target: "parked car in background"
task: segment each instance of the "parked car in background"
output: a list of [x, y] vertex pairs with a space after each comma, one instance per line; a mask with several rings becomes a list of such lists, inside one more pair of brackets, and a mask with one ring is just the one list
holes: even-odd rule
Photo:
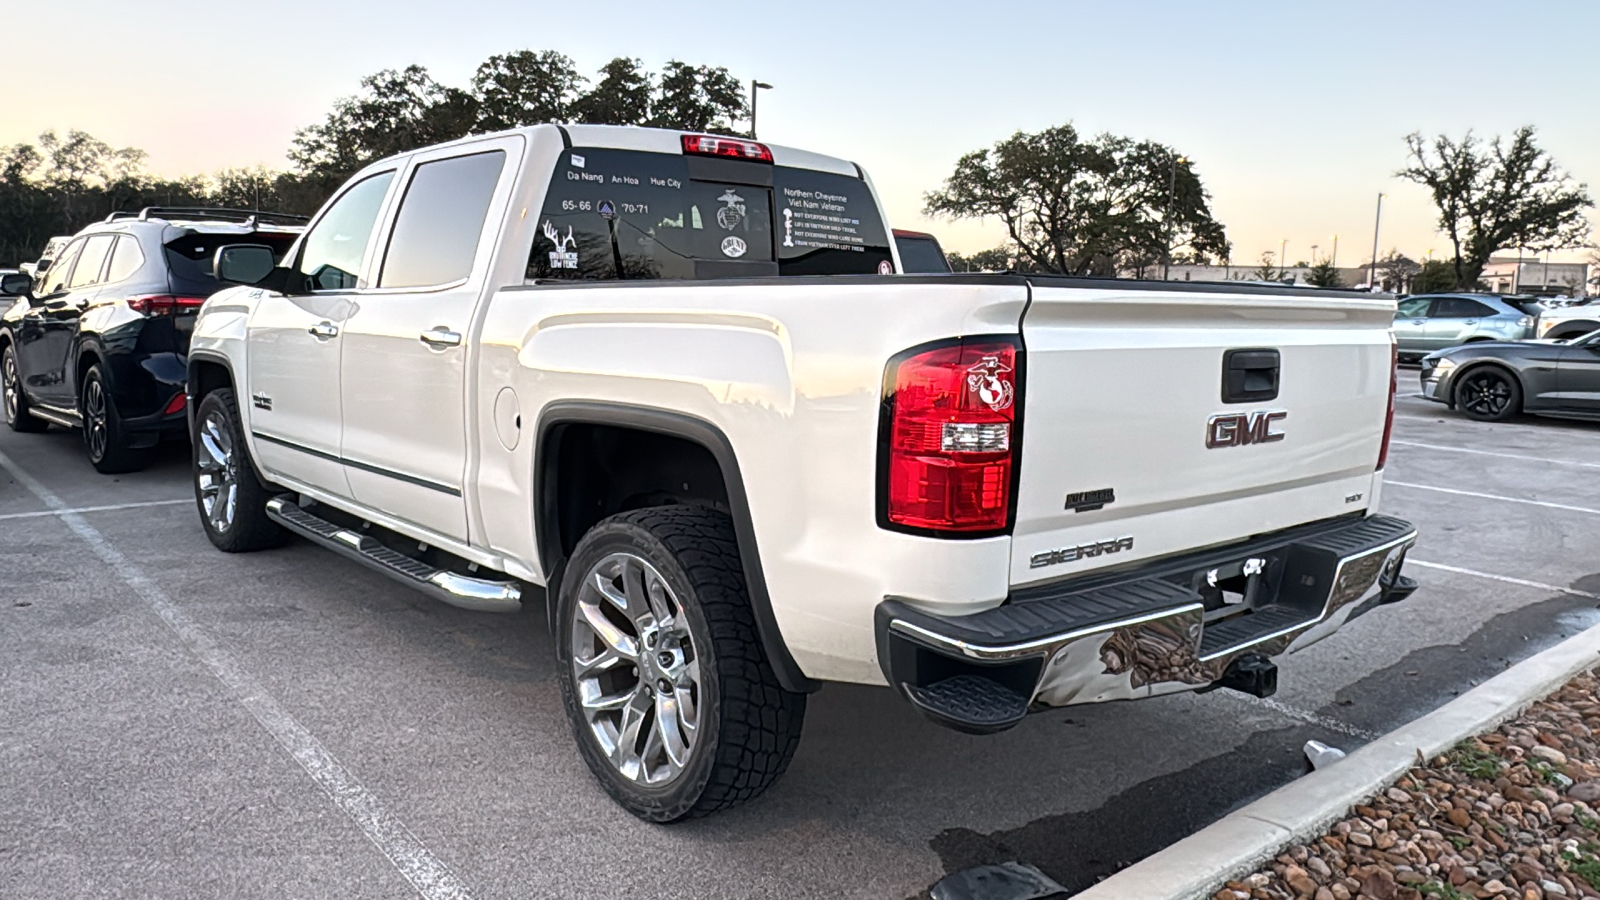
[[300, 234], [302, 217], [226, 210], [149, 208], [137, 213], [119, 212], [73, 236], [36, 285], [30, 277], [15, 275], [1, 283], [6, 299], [16, 299], [0, 318], [0, 382], [7, 425], [19, 432], [43, 431], [50, 423], [82, 429], [89, 460], [103, 474], [141, 469], [150, 451], [163, 437], [186, 434], [185, 384], [189, 338], [198, 308], [221, 284], [213, 275], [213, 258], [220, 247], [246, 243], [270, 248], [276, 260]]
[[1600, 419], [1600, 328], [1572, 341], [1538, 340], [1475, 343], [1432, 353], [1422, 359], [1421, 384], [1423, 395], [1481, 421], [1503, 421], [1523, 412], [1573, 418]]
[[63, 249], [72, 238], [70, 235], [52, 237], [48, 242], [37, 261], [20, 264], [20, 270], [36, 280], [40, 279]]
[[1559, 340], [1571, 340], [1600, 329], [1600, 306], [1592, 297], [1579, 299], [1568, 305], [1543, 311], [1538, 317], [1537, 337]]
[[1471, 342], [1526, 339], [1534, 336], [1535, 315], [1513, 302], [1493, 294], [1462, 293], [1458, 294], [1418, 295], [1399, 299], [1393, 328], [1400, 358], [1407, 361], [1415, 361], [1431, 352]]
[[932, 234], [898, 229], [893, 229], [893, 236], [900, 258], [902, 274], [948, 273], [952, 271], [948, 261], [938, 241]]

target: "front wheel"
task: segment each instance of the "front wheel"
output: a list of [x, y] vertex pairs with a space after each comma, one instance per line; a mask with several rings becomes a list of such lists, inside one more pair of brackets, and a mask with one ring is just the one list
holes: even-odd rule
[[1469, 417], [1482, 421], [1505, 421], [1521, 413], [1522, 391], [1516, 379], [1508, 373], [1497, 368], [1486, 367], [1468, 371], [1456, 388], [1456, 405]]
[[759, 795], [785, 771], [798, 744], [807, 697], [782, 688], [767, 658], [756, 628], [731, 521], [721, 512], [692, 506], [666, 506], [617, 514], [595, 525], [577, 545], [558, 593], [557, 643], [564, 700], [583, 759], [611, 798], [647, 822], [670, 822], [736, 805]]
[[0, 397], [3, 397], [4, 420], [12, 430], [17, 432], [34, 433], [44, 431], [49, 424], [31, 415], [27, 398], [23, 392], [15, 348], [8, 342], [0, 353]]
[[280, 545], [287, 535], [284, 529], [266, 515], [266, 505], [274, 492], [259, 479], [248, 456], [237, 406], [232, 389], [213, 390], [203, 398], [195, 414], [196, 427], [192, 442], [194, 483], [197, 506], [206, 535], [213, 545], [226, 552], [247, 552]]

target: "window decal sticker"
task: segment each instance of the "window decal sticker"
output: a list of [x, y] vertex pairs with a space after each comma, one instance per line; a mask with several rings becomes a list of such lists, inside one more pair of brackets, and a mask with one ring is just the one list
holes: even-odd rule
[[728, 231], [733, 231], [744, 221], [746, 214], [746, 206], [743, 198], [729, 189], [716, 199], [726, 205], [717, 210], [716, 217], [718, 224]]
[[731, 258], [735, 258], [742, 257], [747, 251], [747, 245], [743, 240], [735, 236], [728, 236], [721, 242], [721, 249], [724, 254]]
[[554, 269], [578, 269], [578, 255], [576, 251], [576, 243], [572, 227], [568, 227], [566, 235], [563, 237], [551, 221], [547, 219], [543, 226], [543, 233], [556, 248], [549, 253], [550, 267]]

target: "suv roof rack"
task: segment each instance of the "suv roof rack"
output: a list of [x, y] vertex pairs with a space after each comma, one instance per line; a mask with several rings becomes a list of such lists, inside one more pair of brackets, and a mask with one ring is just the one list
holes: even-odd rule
[[302, 225], [310, 221], [309, 216], [256, 210], [248, 210], [218, 207], [145, 207], [136, 213], [130, 210], [120, 210], [110, 213], [104, 221], [108, 223], [125, 219], [136, 219], [143, 222], [152, 219], [202, 219], [215, 221], [234, 222], [251, 226], [266, 224]]

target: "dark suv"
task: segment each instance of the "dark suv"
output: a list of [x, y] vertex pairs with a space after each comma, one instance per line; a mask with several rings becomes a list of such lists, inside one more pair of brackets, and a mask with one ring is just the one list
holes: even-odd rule
[[118, 212], [75, 235], [36, 286], [26, 275], [6, 275], [0, 284], [0, 301], [19, 298], [0, 318], [0, 379], [6, 423], [16, 432], [42, 431], [51, 423], [81, 428], [90, 460], [101, 473], [133, 471], [143, 467], [152, 448], [165, 437], [186, 434], [185, 385], [189, 337], [198, 307], [223, 285], [212, 274], [217, 248], [245, 243], [270, 248], [274, 259], [281, 257], [303, 229], [304, 217], [231, 210], [150, 208], [137, 213]]

